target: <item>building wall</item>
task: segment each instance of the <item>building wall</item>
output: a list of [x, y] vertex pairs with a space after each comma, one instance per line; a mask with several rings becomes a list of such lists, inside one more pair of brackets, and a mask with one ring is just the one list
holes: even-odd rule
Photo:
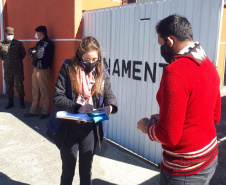
[[[4, 29], [8, 26], [14, 27], [15, 31], [15, 39], [20, 40], [24, 43], [26, 51], [31, 47], [35, 45], [37, 41], [34, 36], [35, 34], [35, 28], [40, 25], [44, 25], [47, 27], [49, 39], [53, 39], [55, 49], [53, 63], [53, 67], [51, 71], [51, 75], [49, 80], [50, 84], [50, 88], [51, 96], [52, 98], [55, 83], [58, 73], [64, 59], [73, 57], [75, 53], [77, 47], [82, 37], [82, 27], [81, 23], [82, 15], [82, 10], [89, 10], [121, 5], [121, 3], [116, 1], [108, 0], [67, 0], [67, 2], [60, 0], [38, 0], [40, 1], [22, 0], [11, 1], [9, 0], [3, 0]], [[25, 100], [30, 102], [32, 101], [31, 86], [32, 83], [31, 78], [33, 68], [32, 63], [31, 57], [27, 54], [24, 60], [24, 74], [25, 78], [24, 82], [25, 90]], [[2, 65], [0, 65], [0, 93], [3, 93], [3, 82]], [[53, 109], [53, 105], [51, 102], [51, 109]], [[15, 90], [15, 96], [17, 96], [17, 92]], [[41, 104], [42, 107], [42, 101]]]
[[89, 11], [83, 13], [83, 35], [91, 35], [97, 38], [102, 48], [103, 57], [109, 66], [109, 72], [113, 91], [117, 98], [119, 111], [116, 115], [112, 115], [109, 121], [105, 124], [106, 132], [106, 137], [128, 149], [155, 163], [160, 163], [162, 158], [162, 149], [160, 144], [156, 142], [150, 142], [150, 139], [136, 129], [137, 121], [141, 118], [150, 116], [159, 112], [159, 108], [156, 99], [156, 95], [159, 85], [164, 67], [167, 65], [161, 56], [160, 49], [157, 39], [157, 34], [154, 28], [158, 21], [174, 13], [182, 15], [188, 18], [193, 27], [194, 33], [194, 40], [199, 41], [209, 57], [216, 64], [217, 58], [216, 51], [218, 47], [219, 34], [218, 31], [220, 26], [219, 22], [220, 16], [221, 0], [204, 0], [207, 2], [204, 5], [202, 0], [183, 0], [167, 0], [163, 1], [159, 1], [143, 3], [135, 3], [117, 7], [99, 10]]
[[[225, 71], [225, 67], [226, 47], [226, 5], [224, 5], [224, 10], [223, 15], [222, 26], [221, 35], [219, 51], [219, 56], [218, 61], [217, 70], [219, 74], [221, 82], [220, 85], [220, 89], [222, 89], [223, 85], [226, 86], [223, 84], [225, 80], [226, 81], [225, 76], [226, 78]], [[161, 1], [159, 0], [123, 0], [123, 4], [127, 4], [137, 2], [137, 3], [150, 2]], [[226, 4], [226, 0], [225, 3], [223, 4]], [[226, 82], [224, 83], [226, 84]]]
[[122, 5], [122, 2], [119, 0], [83, 0], [83, 10], [91, 10], [98, 9], [102, 8], [111, 7]]
[[225, 68], [225, 64], [226, 48], [226, 6], [224, 7], [222, 23], [221, 37], [220, 42], [219, 57], [218, 63], [217, 70], [219, 74], [221, 82], [221, 84], [220, 88], [222, 88], [223, 84], [223, 81], [226, 80], [226, 79], [224, 79]]
[[[3, 77], [2, 68], [2, 64], [0, 61], [0, 93], [3, 92]], [[0, 13], [3, 12], [3, 2], [0, 1]], [[4, 36], [4, 34], [1, 29], [0, 29], [1, 37], [1, 42], [3, 40]], [[2, 19], [2, 15], [1, 17], [0, 24], [1, 22], [0, 28], [1, 28], [3, 24], [4, 21]]]
[[[49, 1], [43, 0], [36, 1], [24, 0], [18, 0], [14, 1], [4, 0], [4, 5], [3, 9], [4, 17], [4, 27], [10, 26], [15, 28], [15, 39], [20, 40], [24, 43], [24, 45], [27, 52], [30, 47], [32, 47], [39, 41], [35, 39], [35, 28], [40, 25], [44, 25], [47, 27], [49, 39], [53, 39], [53, 42], [55, 49], [52, 68], [51, 71], [51, 75], [49, 80], [50, 84], [51, 96], [53, 95], [53, 91], [56, 79], [60, 68], [64, 59], [73, 57], [76, 49], [82, 36], [82, 28], [81, 24], [82, 12], [82, 0], [67, 0], [67, 4], [65, 1], [47, 0]], [[31, 77], [33, 69], [32, 62], [32, 58], [27, 54], [23, 62], [24, 64], [24, 74], [25, 78], [24, 82], [25, 90], [25, 100], [30, 102], [32, 101], [31, 86], [32, 82]], [[2, 74], [1, 73], [0, 81], [0, 93], [4, 92], [3, 91], [2, 84]], [[2, 72], [1, 65], [0, 69], [0, 73]], [[17, 95], [16, 90], [14, 95], [18, 96]], [[51, 103], [51, 110], [53, 106]], [[76, 38], [79, 41], [75, 41]]]

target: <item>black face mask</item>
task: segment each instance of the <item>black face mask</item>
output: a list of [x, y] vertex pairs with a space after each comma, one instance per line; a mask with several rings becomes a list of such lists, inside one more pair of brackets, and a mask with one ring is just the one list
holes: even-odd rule
[[171, 59], [173, 58], [174, 54], [173, 47], [170, 47], [165, 41], [165, 44], [160, 47], [160, 51], [161, 55], [165, 60], [167, 63], [171, 63]]
[[97, 64], [98, 61], [92, 63], [88, 62], [83, 62], [85, 61], [81, 60], [81, 63], [86, 73], [90, 73], [94, 68]]

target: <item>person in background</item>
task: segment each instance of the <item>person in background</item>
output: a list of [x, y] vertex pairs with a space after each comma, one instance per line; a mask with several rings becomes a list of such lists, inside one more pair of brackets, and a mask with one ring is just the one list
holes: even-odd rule
[[[34, 67], [32, 75], [32, 96], [33, 98], [31, 107], [29, 113], [25, 114], [24, 117], [32, 117], [37, 116], [41, 119], [45, 119], [45, 118], [49, 117], [49, 107], [50, 99], [49, 84], [48, 79], [49, 81], [50, 70], [53, 57], [54, 48], [52, 43], [49, 39], [47, 35], [47, 30], [45, 26], [40, 26], [35, 29], [36, 32], [35, 37], [39, 40], [35, 46], [29, 49], [28, 53], [32, 58], [32, 63]], [[43, 103], [42, 114], [39, 116], [39, 103], [41, 97], [42, 97]]]
[[[104, 66], [99, 43], [95, 38], [89, 36], [82, 39], [81, 43], [79, 45], [74, 58], [70, 60], [65, 60], [61, 68], [56, 82], [54, 95], [53, 99], [56, 107], [59, 110], [63, 110], [72, 113], [86, 113], [96, 109], [105, 110], [109, 116], [110, 113], [116, 113], [118, 109], [116, 99], [112, 91], [109, 77], [107, 71]], [[102, 141], [103, 137], [102, 122], [98, 123], [82, 121], [63, 119], [60, 127], [55, 136], [55, 142], [60, 150], [62, 165], [61, 185], [71, 185], [73, 180], [77, 158], [77, 154], [79, 150], [79, 163], [80, 185], [91, 185], [91, 172], [93, 157], [97, 143]]]
[[25, 95], [23, 82], [24, 80], [23, 60], [26, 55], [26, 52], [24, 46], [22, 42], [15, 39], [14, 38], [14, 28], [10, 27], [6, 27], [5, 31], [5, 35], [6, 39], [2, 42], [0, 44], [0, 58], [4, 61], [3, 65], [4, 71], [4, 78], [6, 86], [6, 94], [8, 98], [8, 103], [5, 109], [8, 109], [14, 107], [14, 99], [13, 101], [14, 95], [14, 80], [16, 83], [16, 88], [20, 102], [20, 107], [25, 109], [24, 98]]
[[216, 68], [207, 56], [199, 42], [193, 42], [193, 33], [191, 25], [186, 18], [178, 15], [170, 15], [158, 23], [156, 28], [162, 56], [169, 64], [164, 70], [156, 98], [160, 109], [158, 115], [152, 115], [150, 119], [146, 118], [141, 119], [137, 124], [137, 128], [149, 136], [150, 140], [158, 142], [162, 144], [163, 152], [163, 159], [161, 164], [160, 185], [166, 185], [170, 184], [177, 185], [187, 184], [202, 185], [208, 185], [216, 169], [218, 162], [218, 145], [215, 125], [220, 121], [221, 107], [221, 100], [219, 87], [220, 83], [219, 77]]

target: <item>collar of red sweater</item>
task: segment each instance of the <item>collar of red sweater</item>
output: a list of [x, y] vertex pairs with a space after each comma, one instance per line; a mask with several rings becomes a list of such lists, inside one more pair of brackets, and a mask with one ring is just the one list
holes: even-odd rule
[[180, 51], [179, 50], [178, 54], [173, 57], [173, 61], [174, 61], [180, 58], [188, 58], [192, 60], [198, 65], [200, 65], [202, 61], [206, 59], [207, 57], [205, 52], [201, 46], [199, 42], [193, 42], [195, 43], [190, 44], [184, 48]]

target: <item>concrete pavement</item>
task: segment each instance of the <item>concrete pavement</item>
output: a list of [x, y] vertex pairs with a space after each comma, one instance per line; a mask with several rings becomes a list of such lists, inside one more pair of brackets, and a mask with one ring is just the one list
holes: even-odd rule
[[[0, 177], [0, 185], [57, 185], [60, 183], [61, 167], [61, 161], [59, 151], [56, 147], [46, 135], [46, 123], [48, 119], [41, 120], [37, 117], [29, 118], [24, 118], [23, 115], [29, 111], [30, 104], [26, 102], [26, 109], [19, 109], [19, 101], [16, 97], [14, 102], [15, 106], [11, 109], [5, 111], [4, 107], [7, 103], [7, 100], [5, 96], [0, 94]], [[93, 168], [93, 185], [157, 185], [159, 182], [159, 173], [160, 169], [154, 165], [132, 154], [120, 147], [108, 141], [103, 141], [101, 152], [97, 151], [94, 157]], [[226, 164], [225, 160], [226, 152], [226, 116], [225, 111], [223, 111], [221, 123], [217, 127], [217, 131], [219, 143], [219, 164], [216, 172], [210, 184], [213, 185], [226, 185]], [[79, 184], [79, 177], [77, 167], [73, 185]], [[222, 108], [226, 111], [226, 96], [222, 98]]]
[[[14, 101], [15, 106], [8, 110], [3, 109], [7, 103], [7, 99], [4, 95], [0, 95], [0, 175], [0, 185], [56, 185], [60, 184], [61, 166], [61, 161], [59, 151], [56, 147], [46, 135], [46, 123], [48, 119], [41, 120], [37, 117], [25, 118], [22, 116], [29, 111], [30, 104], [26, 102], [26, 109], [19, 109], [19, 101], [16, 97]], [[118, 184], [123, 185], [146, 185], [148, 184], [157, 185], [159, 180], [159, 168], [126, 151], [120, 147], [108, 141], [104, 141], [100, 153], [98, 149], [94, 158], [92, 173], [93, 185], [114, 185]], [[77, 167], [76, 170], [75, 179], [73, 184], [75, 185], [79, 184], [79, 177]]]

